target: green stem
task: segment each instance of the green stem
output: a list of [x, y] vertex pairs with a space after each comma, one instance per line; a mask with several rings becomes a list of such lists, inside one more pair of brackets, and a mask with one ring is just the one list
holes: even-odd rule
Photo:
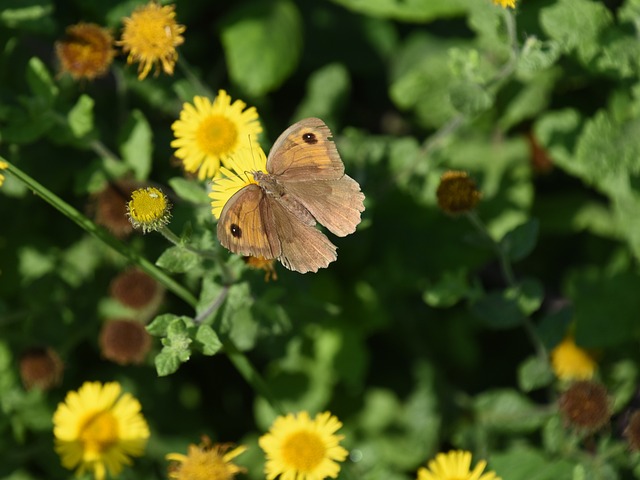
[[[5, 171], [24, 183], [30, 190], [70, 219], [86, 231], [106, 244], [132, 262], [136, 264], [143, 270], [195, 309], [198, 302], [193, 294], [149, 261], [104, 230], [23, 171], [7, 161], [8, 167]], [[268, 387], [265, 381], [245, 355], [239, 350], [230, 338], [223, 342], [226, 353], [243, 378], [259, 393], [264, 396], [274, 409], [281, 414], [284, 412], [279, 403]], [[0, 161], [6, 161], [1, 155]]]
[[[489, 241], [498, 259], [502, 273], [509, 288], [519, 289], [519, 286], [514, 275], [512, 266], [507, 253], [502, 244], [493, 238], [485, 225], [478, 216], [475, 211], [466, 212], [466, 216], [479, 233]], [[529, 316], [524, 316], [522, 325], [534, 347], [539, 358], [546, 361], [548, 358], [546, 348], [537, 335], [534, 325]]]
[[[153, 277], [169, 290], [194, 307], [197, 301], [193, 294], [149, 261], [117, 239], [104, 229], [97, 225], [77, 210], [20, 169], [9, 163], [8, 172], [21, 181], [31, 190], [90, 234], [102, 241]], [[4, 160], [1, 156], [0, 160]]]
[[200, 79], [199, 76], [194, 74], [192, 68], [185, 59], [181, 55], [178, 58], [177, 64], [187, 79], [196, 90], [202, 94], [212, 99], [216, 96], [215, 95], [208, 86], [203, 83]]

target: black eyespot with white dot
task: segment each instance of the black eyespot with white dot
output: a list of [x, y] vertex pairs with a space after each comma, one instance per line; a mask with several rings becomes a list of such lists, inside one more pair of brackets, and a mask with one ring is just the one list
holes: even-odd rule
[[319, 141], [314, 133], [307, 132], [302, 135], [302, 140], [306, 143], [311, 145], [315, 144]]
[[240, 227], [236, 224], [231, 224], [230, 227], [230, 231], [232, 236], [236, 238], [240, 238], [242, 235], [242, 231]]

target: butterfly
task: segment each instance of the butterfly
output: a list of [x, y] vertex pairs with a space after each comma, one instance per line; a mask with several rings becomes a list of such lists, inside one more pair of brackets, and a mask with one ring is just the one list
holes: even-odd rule
[[266, 164], [266, 172], [260, 171], [249, 172], [257, 183], [249, 183], [236, 192], [224, 205], [217, 226], [217, 236], [223, 246], [237, 254], [278, 260], [288, 269], [302, 273], [318, 271], [337, 259], [336, 247], [316, 226], [317, 222], [336, 235], [342, 237], [354, 232], [361, 219], [365, 197], [356, 181], [344, 173], [344, 166], [332, 137], [331, 131], [321, 119], [307, 118], [292, 125], [279, 136], [269, 153]]

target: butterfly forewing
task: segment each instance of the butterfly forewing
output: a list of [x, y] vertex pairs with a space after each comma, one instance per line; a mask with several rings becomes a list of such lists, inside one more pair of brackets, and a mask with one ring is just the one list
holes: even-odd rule
[[254, 184], [250, 184], [235, 193], [224, 206], [217, 227], [217, 235], [222, 245], [234, 253], [270, 259], [280, 257], [281, 249], [274, 223], [274, 219], [270, 204], [261, 188]]
[[336, 248], [323, 233], [311, 226], [305, 225], [275, 200], [268, 199], [271, 205], [275, 226], [281, 247], [281, 253], [278, 259], [286, 268], [302, 273], [315, 272], [320, 268], [324, 268], [337, 259]]
[[290, 127], [278, 137], [271, 150], [267, 162], [267, 171], [272, 174], [281, 177], [283, 181], [303, 181], [311, 179], [339, 179], [344, 173], [344, 166], [341, 160], [329, 129], [322, 120], [315, 118], [308, 118], [298, 122]]

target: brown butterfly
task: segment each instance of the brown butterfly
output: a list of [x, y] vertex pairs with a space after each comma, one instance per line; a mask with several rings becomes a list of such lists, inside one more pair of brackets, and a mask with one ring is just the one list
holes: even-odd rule
[[303, 273], [326, 267], [337, 258], [336, 246], [314, 226], [319, 223], [337, 236], [345, 236], [354, 232], [364, 210], [364, 196], [358, 183], [344, 173], [344, 165], [339, 155], [329, 129], [321, 119], [307, 118], [296, 123], [283, 132], [273, 145], [266, 163], [266, 172], [250, 172], [257, 183], [250, 183], [234, 194], [223, 207], [217, 227], [217, 235], [222, 245], [235, 253], [268, 259], [277, 259], [288, 269]]

